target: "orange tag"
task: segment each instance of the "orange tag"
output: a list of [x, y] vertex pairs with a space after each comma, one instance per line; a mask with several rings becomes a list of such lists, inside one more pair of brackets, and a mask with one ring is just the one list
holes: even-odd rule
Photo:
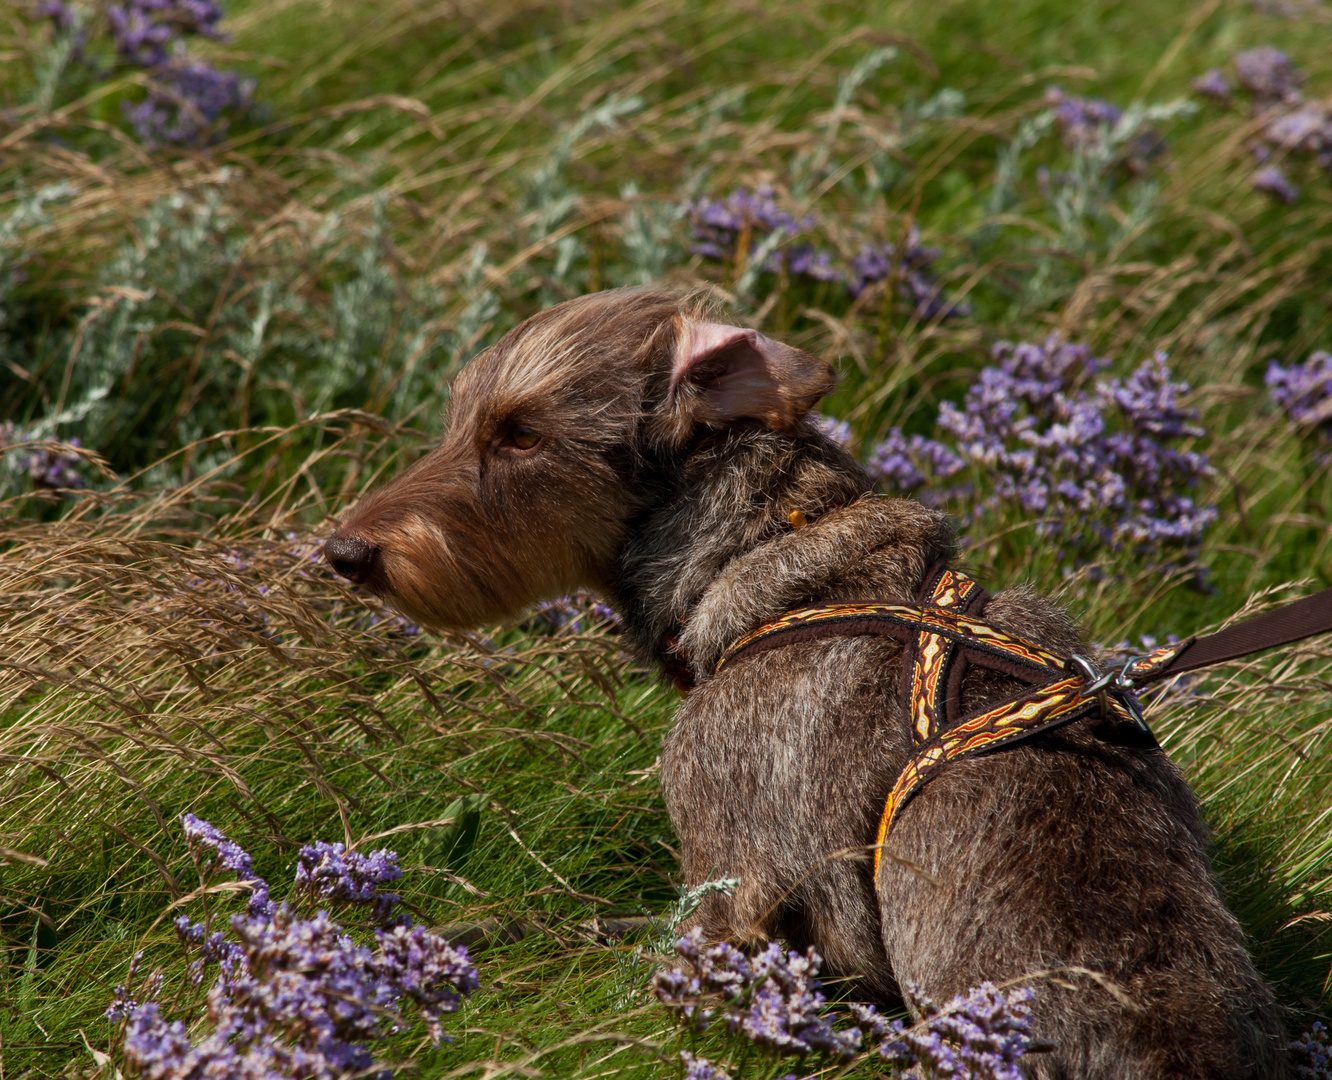
[[803, 511], [797, 509], [790, 512], [788, 519], [793, 528], [798, 529], [808, 524], [808, 520]]

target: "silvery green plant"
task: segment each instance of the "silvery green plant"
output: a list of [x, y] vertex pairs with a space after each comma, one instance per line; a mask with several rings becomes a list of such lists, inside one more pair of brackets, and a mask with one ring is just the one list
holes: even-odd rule
[[66, 440], [75, 437], [106, 455], [120, 472], [130, 471], [203, 437], [256, 424], [286, 425], [340, 407], [363, 408], [399, 419], [434, 416], [447, 375], [482, 341], [499, 309], [486, 290], [464, 283], [463, 296], [472, 298], [450, 328], [444, 296], [404, 281], [394, 268], [383, 202], [373, 204], [368, 220], [354, 226], [332, 214], [316, 232], [287, 231], [264, 237], [263, 258], [256, 258], [254, 229], [228, 201], [228, 186], [238, 179], [223, 170], [216, 182], [180, 190], [152, 204], [137, 224], [137, 242], [124, 244], [98, 273], [89, 298], [68, 323], [48, 335], [49, 359], [22, 391], [27, 398], [12, 410], [26, 429]]
[[[1108, 252], [1140, 233], [1153, 217], [1160, 188], [1152, 173], [1167, 144], [1157, 128], [1197, 113], [1197, 104], [1186, 98], [1152, 104], [1136, 102], [1122, 108], [1100, 99], [1069, 94], [1053, 86], [1045, 94], [1046, 108], [1023, 119], [1009, 143], [1000, 150], [987, 208], [991, 217], [1007, 212], [1030, 194], [1024, 183], [1030, 171], [1035, 183], [1035, 211], [1044, 215], [1057, 232], [1054, 244], [1042, 237], [1033, 272], [1024, 279], [1020, 302], [1027, 307], [1048, 304], [1072, 282], [1069, 254], [1085, 260]], [[998, 238], [1001, 227], [986, 223], [973, 236], [977, 245], [990, 245]], [[1047, 144], [1055, 132], [1061, 145], [1040, 164], [1031, 161], [1032, 151]]]

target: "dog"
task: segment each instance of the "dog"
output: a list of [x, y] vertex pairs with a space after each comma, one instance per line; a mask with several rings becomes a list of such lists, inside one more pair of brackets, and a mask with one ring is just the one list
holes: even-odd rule
[[[453, 381], [446, 433], [436, 449], [355, 505], [323, 550], [333, 569], [429, 628], [467, 628], [512, 618], [538, 602], [584, 588], [603, 596], [622, 617], [627, 644], [641, 660], [693, 680], [662, 748], [660, 780], [690, 886], [725, 875], [741, 880], [733, 895], [710, 892], [691, 920], [711, 938], [753, 943], [770, 936], [819, 950], [828, 974], [844, 978], [861, 998], [892, 1003], [908, 983], [940, 1001], [981, 982], [1039, 981], [1032, 1030], [1056, 1049], [1024, 1060], [1040, 1080], [1279, 1079], [1290, 1074], [1279, 1010], [1251, 961], [1241, 927], [1223, 903], [1208, 857], [1209, 835], [1189, 786], [1161, 750], [1106, 742], [1083, 721], [990, 756], [954, 762], [905, 805], [886, 840], [877, 879], [867, 856], [886, 797], [914, 748], [899, 688], [904, 647], [888, 637], [823, 637], [756, 653], [713, 672], [728, 644], [795, 607], [848, 602], [913, 603], [930, 567], [957, 554], [947, 517], [914, 501], [877, 496], [864, 468], [807, 419], [835, 381], [830, 364], [754, 331], [715, 320], [700, 297], [644, 286], [585, 296], [534, 315], [468, 364]], [[1026, 587], [993, 595], [985, 620], [1064, 656], [1087, 650], [1073, 622], [1056, 605]], [[968, 711], [1014, 692], [1011, 677], [973, 666], [960, 689]]]

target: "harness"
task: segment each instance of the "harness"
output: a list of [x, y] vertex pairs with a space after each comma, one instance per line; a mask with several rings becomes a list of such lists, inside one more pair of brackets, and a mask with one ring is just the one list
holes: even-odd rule
[[[903, 806], [951, 762], [995, 752], [1084, 718], [1097, 717], [1097, 737], [1122, 745], [1158, 748], [1133, 691], [1148, 683], [1332, 630], [1332, 588], [1202, 638], [1191, 637], [1130, 659], [1119, 671], [1101, 672], [1084, 656], [1063, 657], [981, 619], [990, 594], [963, 572], [938, 563], [927, 575], [916, 605], [846, 604], [793, 610], [737, 640], [721, 655], [714, 674], [745, 656], [805, 640], [843, 636], [884, 635], [903, 642], [902, 700], [916, 750], [897, 778], [880, 818], [873, 867], [877, 878], [886, 837]], [[1026, 688], [1007, 698], [961, 716], [962, 683], [972, 664], [1017, 678]]]

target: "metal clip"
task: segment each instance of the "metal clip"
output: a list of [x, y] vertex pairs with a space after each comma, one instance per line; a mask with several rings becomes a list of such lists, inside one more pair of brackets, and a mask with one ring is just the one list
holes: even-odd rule
[[1111, 692], [1132, 718], [1137, 727], [1150, 735], [1150, 730], [1132, 692], [1134, 688], [1133, 680], [1127, 676], [1127, 671], [1140, 657], [1132, 657], [1117, 671], [1100, 672], [1088, 658], [1074, 653], [1065, 665], [1083, 676], [1087, 683], [1082, 689], [1083, 694], [1089, 696], [1095, 695], [1099, 700], [1102, 718], [1108, 718], [1109, 710], [1107, 696]]

